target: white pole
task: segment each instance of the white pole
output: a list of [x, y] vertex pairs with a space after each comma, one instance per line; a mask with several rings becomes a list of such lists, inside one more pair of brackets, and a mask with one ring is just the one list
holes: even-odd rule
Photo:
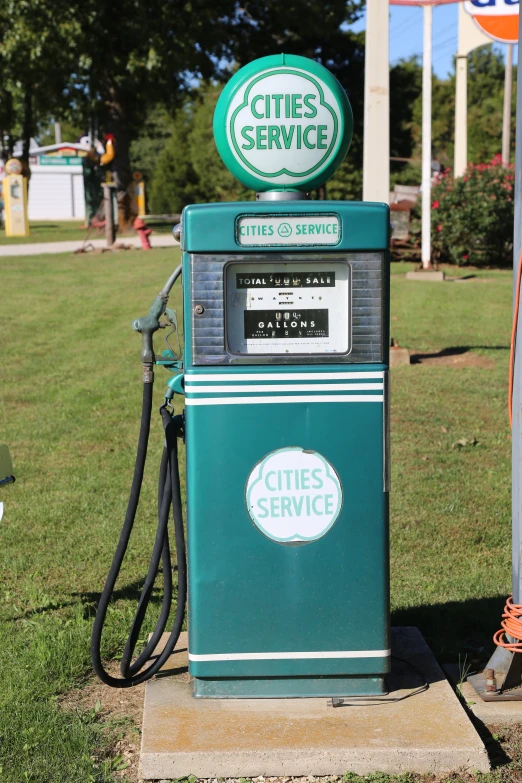
[[60, 122], [55, 122], [55, 143], [59, 145], [62, 141], [61, 130], [61, 126]]
[[431, 141], [431, 113], [432, 91], [432, 28], [433, 10], [432, 6], [426, 5], [423, 7], [424, 13], [423, 69], [422, 88], [422, 228], [421, 255], [423, 268], [429, 268], [431, 264], [431, 183], [432, 172], [431, 167], [432, 160]]
[[[513, 414], [512, 433], [512, 563], [513, 599], [515, 603], [522, 603], [522, 442], [522, 340], [520, 336], [522, 332], [522, 314], [520, 310], [517, 327], [518, 337], [515, 344], [515, 356], [512, 410]], [[522, 78], [517, 78], [516, 127], [515, 150], [515, 196], [513, 294], [513, 303], [515, 304], [516, 281], [518, 276], [518, 268], [522, 251]], [[519, 18], [519, 54], [521, 50], [522, 38], [522, 14]]]
[[454, 161], [454, 176], [459, 177], [463, 175], [467, 166], [467, 55], [458, 54], [456, 58], [456, 96], [455, 119], [455, 138]]
[[507, 44], [507, 51], [505, 73], [504, 99], [503, 114], [502, 149], [502, 162], [509, 165], [510, 149], [510, 136], [511, 114], [512, 88], [513, 54], [513, 44]]
[[363, 200], [389, 203], [389, 169], [390, 165], [389, 128], [389, 0], [367, 0], [366, 9], [365, 75], [364, 96], [363, 178]]

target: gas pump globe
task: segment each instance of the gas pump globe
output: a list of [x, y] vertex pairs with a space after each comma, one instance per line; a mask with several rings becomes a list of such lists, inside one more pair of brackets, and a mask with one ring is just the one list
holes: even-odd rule
[[[327, 69], [303, 57], [279, 55], [255, 61], [235, 74], [220, 96], [213, 121], [216, 144], [225, 164], [241, 182], [257, 191], [257, 202], [199, 204], [185, 207], [181, 224], [184, 354], [166, 397], [184, 394], [183, 432], [186, 446], [189, 666], [195, 698], [335, 697], [383, 694], [390, 665], [388, 557], [389, 431], [388, 401], [389, 211], [387, 204], [309, 200], [307, 193], [326, 181], [343, 161], [351, 139], [353, 115], [343, 89]], [[148, 315], [165, 311], [162, 292]], [[143, 335], [147, 319], [139, 319]]]

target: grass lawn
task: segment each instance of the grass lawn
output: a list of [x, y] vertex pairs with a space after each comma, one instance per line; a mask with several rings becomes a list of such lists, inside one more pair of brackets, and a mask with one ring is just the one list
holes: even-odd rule
[[[71, 696], [89, 685], [89, 640], [94, 609], [110, 563], [124, 516], [136, 445], [141, 397], [140, 337], [130, 330], [132, 318], [146, 314], [154, 296], [179, 260], [178, 249], [81, 257], [69, 255], [4, 259], [2, 263], [3, 374], [0, 389], [0, 438], [10, 445], [18, 482], [0, 492], [6, 508], [1, 525], [0, 570], [0, 644], [3, 656], [0, 672], [0, 780], [4, 783], [88, 783], [135, 779], [117, 743], [134, 731], [131, 718], [109, 716], [101, 704], [90, 710], [71, 707]], [[392, 606], [394, 623], [418, 625], [442, 662], [488, 655], [506, 595], [510, 592], [510, 437], [506, 408], [512, 274], [487, 270], [466, 281], [440, 284], [407, 281], [402, 273], [413, 265], [394, 265], [392, 281], [392, 334], [401, 345], [426, 355], [449, 349], [481, 358], [469, 366], [449, 367], [427, 362], [392, 371], [392, 433], [393, 467], [391, 505]], [[110, 629], [104, 640], [107, 657], [119, 655], [138, 588], [145, 572], [156, 525], [153, 503], [145, 503], [119, 582], [121, 588], [110, 612]], [[504, 738], [513, 762], [475, 780], [490, 783], [520, 780], [522, 768], [520, 740], [501, 732], [491, 740], [494, 750]], [[163, 440], [158, 416], [153, 417], [149, 467], [143, 487], [143, 497], [154, 500], [157, 465]], [[159, 406], [167, 374], [158, 368], [155, 388]], [[180, 310], [179, 287], [170, 302]]]
[[5, 245], [63, 241], [82, 240], [86, 237], [86, 229], [80, 227], [84, 225], [84, 221], [67, 220], [63, 221], [30, 221], [30, 232], [29, 236], [19, 237], [7, 237], [5, 233], [5, 228], [0, 229], [0, 246]]
[[[36, 221], [30, 223], [30, 235], [26, 237], [7, 237], [4, 229], [0, 229], [0, 246], [5, 245], [83, 240], [88, 236], [84, 221], [65, 220], [67, 221]], [[158, 220], [151, 220], [147, 223], [155, 233], [165, 234], [171, 232], [174, 224], [172, 221]], [[90, 230], [89, 239], [104, 238], [104, 232], [94, 228]], [[131, 234], [136, 234], [132, 229]], [[129, 234], [121, 234], [122, 237]]]

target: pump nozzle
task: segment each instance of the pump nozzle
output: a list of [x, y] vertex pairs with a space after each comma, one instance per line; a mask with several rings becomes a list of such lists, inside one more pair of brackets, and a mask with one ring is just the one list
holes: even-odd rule
[[[151, 307], [147, 316], [134, 320], [131, 327], [142, 334], [142, 347], [141, 360], [144, 365], [153, 365], [155, 361], [155, 356], [153, 348], [153, 335], [161, 326], [159, 319], [165, 312], [170, 292], [175, 282], [180, 275], [183, 267], [180, 264], [174, 271], [163, 288], [153, 302]], [[152, 376], [151, 368], [149, 368], [149, 372], [144, 374], [144, 382], [152, 382], [152, 377], [145, 381], [145, 374]]]
[[155, 358], [153, 347], [153, 335], [160, 327], [160, 318], [164, 313], [167, 302], [160, 294], [154, 300], [147, 316], [134, 320], [131, 327], [142, 334], [142, 348], [141, 359], [143, 364], [154, 364]]

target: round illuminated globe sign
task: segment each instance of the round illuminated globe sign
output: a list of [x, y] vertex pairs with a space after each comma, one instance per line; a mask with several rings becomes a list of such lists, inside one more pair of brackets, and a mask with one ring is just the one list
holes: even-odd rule
[[351, 108], [342, 86], [326, 68], [308, 58], [292, 55], [274, 55], [259, 59], [240, 69], [227, 84], [218, 101], [214, 116], [214, 136], [220, 156], [231, 173], [246, 186], [257, 191], [280, 190], [306, 191], [317, 187], [325, 182], [341, 164], [346, 154], [352, 137], [353, 121]]

